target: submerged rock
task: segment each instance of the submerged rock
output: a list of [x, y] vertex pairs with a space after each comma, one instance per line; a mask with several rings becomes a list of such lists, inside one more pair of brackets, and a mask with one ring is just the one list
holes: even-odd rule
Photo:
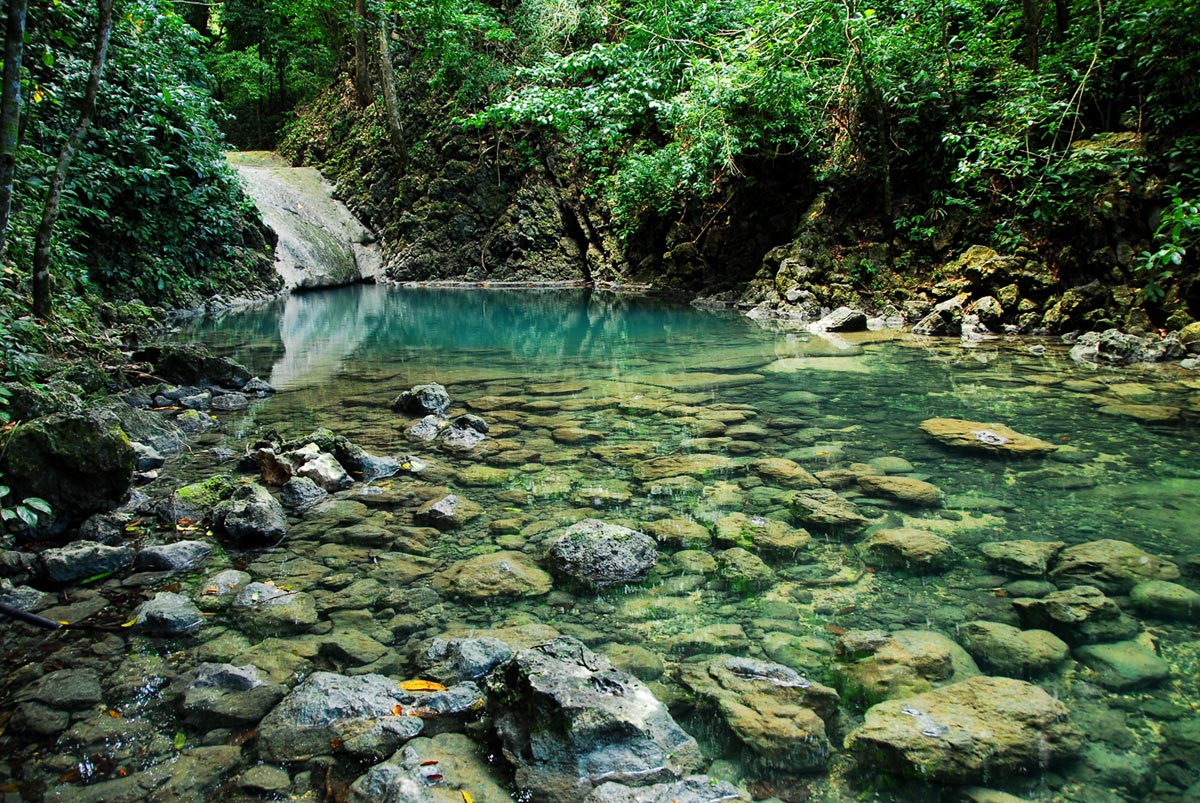
[[936, 534], [910, 527], [878, 529], [873, 531], [856, 547], [868, 565], [889, 567], [919, 572], [942, 570], [954, 561], [955, 555], [953, 547], [949, 541]]
[[264, 759], [277, 762], [305, 760], [316, 755], [349, 753], [359, 758], [378, 760], [390, 754], [421, 731], [423, 722], [419, 717], [401, 715], [410, 698], [397, 682], [378, 674], [348, 677], [328, 672], [316, 672], [294, 689], [264, 717], [258, 728], [258, 747]]
[[1138, 610], [1150, 616], [1181, 621], [1195, 621], [1200, 611], [1200, 594], [1180, 584], [1161, 580], [1151, 580], [1136, 584], [1130, 591], [1131, 601]]
[[1155, 686], [1170, 677], [1170, 668], [1163, 659], [1137, 641], [1120, 641], [1111, 643], [1095, 644], [1079, 647], [1073, 652], [1079, 660], [1096, 672], [1096, 680], [1102, 686], [1117, 691], [1124, 691]]
[[858, 477], [858, 485], [866, 494], [893, 499], [902, 504], [914, 507], [937, 507], [941, 505], [942, 491], [931, 483], [909, 477], [886, 475], [863, 475]]
[[434, 638], [416, 657], [415, 664], [423, 677], [445, 684], [468, 680], [480, 680], [496, 666], [512, 657], [513, 652], [509, 645], [497, 638], [484, 636], [475, 638]]
[[489, 707], [506, 759], [516, 767], [516, 783], [542, 803], [577, 803], [595, 787], [610, 781], [636, 787], [669, 781], [696, 769], [703, 760], [696, 742], [676, 724], [665, 708], [636, 677], [615, 669], [611, 663], [573, 638], [561, 637], [520, 652], [489, 675]]
[[605, 783], [597, 787], [584, 799], [584, 803], [712, 803], [728, 801], [739, 801], [743, 803], [750, 803], [750, 796], [727, 781], [721, 780], [705, 775], [693, 775], [672, 783], [658, 784], [645, 787], [633, 787], [613, 782]]
[[1047, 572], [1053, 560], [1066, 545], [1060, 541], [1042, 542], [1022, 539], [984, 543], [980, 547], [990, 567], [1004, 574], [1023, 577], [1043, 577]]
[[718, 475], [728, 475], [740, 469], [740, 464], [734, 459], [721, 455], [702, 453], [693, 453], [660, 457], [638, 463], [633, 466], [633, 476], [637, 479], [643, 481], [661, 480], [669, 477], [690, 476], [702, 478]]
[[738, 547], [774, 554], [792, 554], [808, 545], [813, 538], [804, 528], [794, 528], [785, 522], [776, 519], [759, 516], [748, 516], [742, 513], [733, 513], [718, 520], [715, 525], [716, 539], [719, 544]]
[[1124, 614], [1114, 601], [1097, 588], [1090, 586], [1076, 586], [1071, 588], [1054, 592], [1040, 598], [1015, 598], [1012, 604], [1024, 627], [1050, 630], [1069, 644], [1075, 645], [1128, 639], [1140, 632], [1141, 627], [1137, 621]]
[[237, 624], [244, 630], [257, 634], [271, 634], [304, 632], [312, 628], [318, 621], [315, 601], [312, 596], [304, 592], [290, 591], [268, 583], [254, 582], [241, 588], [233, 599], [232, 608], [238, 615]]
[[256, 666], [248, 665], [238, 667], [231, 664], [203, 663], [174, 680], [166, 694], [174, 700], [185, 720], [190, 726], [209, 729], [248, 726], [256, 725], [287, 693], [286, 687], [263, 680]]
[[869, 709], [861, 726], [847, 736], [846, 745], [863, 765], [875, 772], [890, 772], [928, 782], [971, 783], [1043, 769], [1077, 754], [1083, 738], [1070, 721], [1067, 707], [1038, 686], [1019, 680], [994, 677], [976, 677], [912, 697], [884, 702]]
[[982, 666], [1004, 675], [1021, 678], [1036, 676], [1056, 669], [1069, 655], [1069, 647], [1063, 640], [1046, 630], [1023, 630], [1003, 623], [984, 621], [973, 621], [960, 628], [961, 641], [972, 655]]
[[644, 533], [595, 519], [586, 519], [566, 529], [562, 536], [555, 540], [546, 555], [551, 569], [555, 572], [596, 588], [644, 581], [657, 561], [657, 551], [654, 539]]
[[500, 551], [460, 561], [435, 575], [433, 582], [434, 588], [443, 593], [478, 599], [488, 599], [496, 597], [524, 597], [537, 596], [548, 593], [552, 586], [552, 578], [524, 553], [512, 551]]
[[922, 421], [920, 428], [936, 440], [951, 447], [983, 452], [991, 454], [1016, 457], [1045, 455], [1055, 451], [1057, 447], [1046, 441], [1020, 433], [1003, 424], [978, 422], [948, 418], [933, 418]]
[[856, 697], [869, 703], [905, 697], [927, 691], [935, 684], [960, 681], [979, 674], [974, 661], [961, 646], [942, 634], [929, 631], [898, 631], [890, 634], [883, 631], [849, 631], [836, 642], [837, 655], [844, 664], [835, 670], [843, 696]]
[[1180, 575], [1175, 564], [1147, 553], [1129, 542], [1112, 539], [1101, 539], [1069, 547], [1059, 553], [1050, 573], [1051, 579], [1061, 585], [1084, 585], [1093, 586], [1107, 593], [1127, 593], [1138, 583], [1145, 580], [1177, 580]]
[[444, 733], [430, 738], [422, 736], [409, 741], [386, 761], [374, 766], [352, 784], [346, 797], [347, 803], [464, 803], [468, 798], [482, 803], [510, 800], [509, 791], [500, 781], [479, 746], [463, 734]]
[[680, 681], [697, 696], [705, 706], [713, 708], [738, 739], [753, 751], [755, 756], [769, 766], [795, 771], [810, 771], [824, 767], [833, 749], [827, 737], [826, 725], [836, 715], [839, 699], [837, 691], [811, 680], [784, 665], [730, 656], [719, 656], [703, 662], [686, 662], [679, 667]]
[[793, 518], [798, 523], [836, 534], [855, 535], [870, 522], [851, 501], [845, 499], [832, 490], [821, 488], [799, 491], [791, 498], [790, 507]]
[[460, 495], [450, 494], [430, 501], [418, 507], [414, 514], [414, 521], [431, 526], [443, 531], [457, 529], [481, 515], [483, 510], [479, 505]]

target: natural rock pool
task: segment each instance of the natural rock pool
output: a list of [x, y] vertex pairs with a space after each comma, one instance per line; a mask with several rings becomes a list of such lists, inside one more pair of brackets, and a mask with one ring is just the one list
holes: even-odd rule
[[[74, 584], [32, 608], [49, 619], [116, 623], [110, 630], [43, 631], [1, 622], [5, 640], [0, 781], [7, 800], [671, 801], [756, 800], [1186, 801], [1200, 799], [1200, 454], [1200, 377], [1174, 366], [1112, 368], [1072, 362], [1064, 346], [1016, 338], [962, 344], [887, 331], [818, 336], [800, 327], [592, 291], [357, 287], [311, 294], [189, 325], [180, 335], [240, 360], [278, 392], [230, 413], [141, 488], [150, 500], [188, 501], [190, 516], [123, 519], [141, 568]], [[216, 549], [174, 573], [141, 556], [152, 544], [202, 540]], [[288, 505], [275, 530], [236, 505], [274, 505]], [[167, 610], [122, 629], [140, 604], [160, 593]], [[210, 477], [211, 500], [172, 491]]]

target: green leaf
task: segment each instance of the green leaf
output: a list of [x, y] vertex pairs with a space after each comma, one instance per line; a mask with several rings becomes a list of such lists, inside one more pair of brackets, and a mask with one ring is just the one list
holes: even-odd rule
[[47, 49], [48, 50], [43, 51], [42, 58], [42, 62], [47, 67], [53, 67], [55, 60], [53, 52]]
[[38, 513], [30, 509], [23, 505], [18, 505], [15, 509], [17, 516], [26, 524], [31, 527], [36, 526], [38, 519]]
[[44, 500], [37, 497], [29, 497], [22, 501], [24, 505], [42, 513], [48, 514], [52, 513], [52, 507]]
[[173, 744], [175, 749], [179, 750], [183, 749], [186, 743], [186, 734], [183, 732], [177, 732], [175, 735]]

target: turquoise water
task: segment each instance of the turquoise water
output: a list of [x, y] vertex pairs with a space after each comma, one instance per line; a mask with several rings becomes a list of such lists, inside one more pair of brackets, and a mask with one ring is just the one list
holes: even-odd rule
[[[175, 483], [230, 470], [210, 458], [210, 446], [240, 452], [262, 431], [293, 438], [325, 426], [373, 453], [426, 461], [427, 472], [356, 485], [336, 514], [310, 513], [272, 550], [224, 554], [211, 571], [230, 565], [314, 595], [326, 629], [353, 628], [381, 646], [383, 658], [310, 649], [256, 645], [220, 620], [167, 659], [176, 672], [199, 660], [244, 662], [250, 656], [296, 672], [382, 667], [404, 677], [409, 657], [432, 636], [497, 632], [515, 644], [533, 643], [555, 631], [576, 637], [641, 677], [703, 746], [711, 774], [739, 782], [759, 800], [959, 800], [955, 788], [897, 783], [858, 763], [840, 746], [872, 702], [834, 654], [837, 637], [852, 630], [930, 631], [961, 642], [961, 626], [977, 619], [1015, 624], [1011, 599], [1026, 592], [984, 559], [981, 544], [1018, 539], [1078, 544], [1105, 538], [1123, 540], [1180, 566], [1178, 583], [1195, 590], [1200, 544], [1200, 456], [1194, 427], [1200, 414], [1200, 378], [1174, 367], [1102, 368], [1074, 364], [1060, 345], [1017, 339], [987, 340], [970, 346], [888, 332], [818, 337], [797, 326], [675, 306], [637, 296], [577, 290], [477, 290], [362, 286], [290, 297], [270, 306], [192, 322], [178, 334], [240, 360], [280, 391], [244, 413], [222, 416], [224, 426], [167, 469]], [[1195, 746], [1178, 747], [1171, 735], [1197, 721], [1200, 628], [1195, 617], [1171, 620], [1144, 616], [1117, 597], [1142, 623], [1171, 672], [1167, 680], [1116, 692], [1071, 657], [1033, 680], [1065, 703], [1088, 742], [1078, 758], [1044, 771], [987, 779], [989, 786], [1037, 801], [1184, 801], [1197, 781]], [[782, 663], [843, 691], [827, 769], [799, 774], [761, 759], [679, 681], [681, 665], [717, 652]], [[431, 592], [439, 573], [462, 560], [503, 549], [540, 559], [563, 527], [590, 516], [650, 532], [659, 542], [659, 564], [645, 583], [590, 593], [558, 580], [551, 592], [524, 598], [467, 599]], [[871, 522], [864, 535], [810, 525], [811, 542], [760, 549], [751, 576], [737, 574], [726, 560], [730, 516], [797, 527], [789, 480], [751, 466], [763, 458], [784, 458], [834, 486]], [[468, 454], [451, 453], [406, 435], [414, 419], [390, 409], [397, 393], [427, 381], [444, 384], [452, 399], [451, 413], [474, 412], [492, 425], [487, 442]], [[944, 446], [919, 429], [931, 417], [1001, 424], [1056, 447], [1050, 456], [1013, 460]], [[865, 560], [858, 547], [873, 530], [902, 527], [940, 535], [953, 547], [944, 569], [928, 571]], [[931, 483], [941, 492], [939, 507], [914, 507], [858, 489], [855, 477], [885, 471]], [[436, 534], [413, 520], [416, 507], [450, 491], [479, 505], [479, 514], [458, 528]], [[331, 602], [363, 578], [393, 584], [395, 593], [367, 595], [350, 612]], [[691, 481], [650, 478], [643, 467], [664, 455], [678, 458]], [[695, 467], [703, 454], [729, 459], [710, 472]], [[182, 588], [195, 594], [207, 580], [194, 576]], [[380, 558], [391, 555], [393, 574], [379, 575]], [[125, 667], [134, 659], [119, 652], [106, 659]], [[491, 769], [502, 784], [508, 776], [499, 762]]]

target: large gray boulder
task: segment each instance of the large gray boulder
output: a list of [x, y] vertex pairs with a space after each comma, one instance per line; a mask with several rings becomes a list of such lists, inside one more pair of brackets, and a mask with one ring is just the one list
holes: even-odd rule
[[846, 744], [863, 766], [873, 772], [895, 774], [935, 783], [972, 783], [1039, 770], [1075, 755], [1083, 744], [1081, 734], [1070, 722], [1067, 706], [1039, 687], [1017, 679], [979, 676], [912, 697], [882, 702], [867, 711], [863, 724], [846, 738]]
[[294, 689], [262, 719], [258, 731], [259, 752], [265, 760], [276, 762], [307, 760], [313, 756], [343, 753], [377, 761], [387, 756], [421, 731], [423, 719], [402, 714], [412, 697], [395, 681], [376, 673], [350, 677], [327, 672], [316, 672]]
[[610, 781], [634, 787], [671, 781], [698, 768], [703, 760], [696, 741], [676, 724], [663, 704], [636, 678], [618, 669], [574, 638], [560, 637], [520, 652], [489, 675], [489, 708], [506, 759], [516, 767], [516, 783], [542, 803], [578, 803], [595, 787]]
[[203, 663], [173, 681], [167, 692], [168, 698], [173, 699], [187, 723], [194, 727], [208, 729], [252, 726], [258, 723], [287, 693], [286, 687], [263, 679], [254, 665], [236, 666], [229, 664]]
[[654, 539], [639, 531], [594, 519], [586, 519], [567, 528], [548, 550], [547, 559], [552, 571], [571, 578], [591, 587], [602, 588], [625, 583], [637, 583], [645, 580], [657, 561], [657, 551]]
[[281, 504], [263, 487], [254, 483], [249, 483], [238, 487], [228, 499], [218, 504], [213, 512], [212, 518], [215, 529], [236, 540], [266, 540], [282, 538], [287, 530], [286, 514]]
[[130, 567], [134, 560], [134, 549], [128, 545], [118, 546], [108, 546], [89, 541], [76, 541], [61, 547], [44, 550], [39, 556], [42, 571], [49, 580], [58, 583], [71, 582], [121, 570]]
[[148, 546], [138, 551], [135, 561], [138, 568], [143, 570], [176, 572], [196, 568], [207, 560], [213, 553], [213, 545], [208, 542], [193, 540], [184, 540], [172, 543]]

